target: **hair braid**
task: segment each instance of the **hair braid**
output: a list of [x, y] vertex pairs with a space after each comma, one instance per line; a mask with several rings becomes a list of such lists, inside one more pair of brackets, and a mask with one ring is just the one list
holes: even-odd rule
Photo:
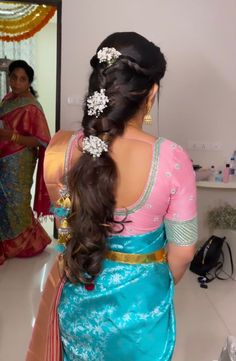
[[[165, 72], [166, 64], [165, 59], [159, 48], [137, 33], [124, 33], [113, 33], [102, 42], [97, 51], [105, 47], [114, 48], [122, 54], [113, 64], [100, 63], [96, 55], [91, 59], [90, 63], [93, 68], [89, 81], [88, 93], [84, 103], [84, 113], [82, 124], [84, 136], [96, 135], [110, 144], [118, 135], [122, 135], [128, 121], [134, 117], [141, 107], [153, 85], [159, 83]], [[80, 158], [74, 165], [68, 175], [68, 184], [72, 199], [72, 216], [70, 222], [72, 229], [72, 238], [69, 243], [64, 256], [67, 271], [67, 275], [71, 282], [80, 282], [85, 283], [92, 282], [100, 272], [107, 248], [106, 240], [108, 236], [115, 232], [122, 231], [126, 220], [118, 222], [114, 219], [114, 210], [116, 202], [115, 195], [117, 184], [117, 167], [109, 152], [103, 152], [100, 157], [94, 158], [89, 154], [83, 153]], [[94, 92], [105, 89], [109, 102], [99, 117], [88, 115], [87, 100]], [[117, 224], [121, 226], [117, 230]]]

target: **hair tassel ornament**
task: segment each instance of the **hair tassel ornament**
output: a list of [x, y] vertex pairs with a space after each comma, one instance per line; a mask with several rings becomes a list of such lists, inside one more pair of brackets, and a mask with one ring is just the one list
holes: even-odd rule
[[60, 197], [56, 203], [57, 207], [52, 206], [51, 209], [52, 212], [59, 221], [58, 236], [57, 244], [55, 248], [59, 252], [63, 252], [68, 242], [71, 238], [71, 229], [69, 225], [68, 218], [71, 212], [71, 199], [67, 187], [63, 186], [59, 192], [60, 192]]

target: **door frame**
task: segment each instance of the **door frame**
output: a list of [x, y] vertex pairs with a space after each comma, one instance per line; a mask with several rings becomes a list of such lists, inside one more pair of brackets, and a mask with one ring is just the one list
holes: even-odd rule
[[[11, 0], [14, 2], [18, 3], [20, 2], [25, 3], [29, 3], [41, 5], [48, 5], [55, 6], [57, 9], [57, 51], [56, 58], [57, 56], [56, 63], [57, 68], [56, 71], [56, 99], [55, 120], [55, 131], [58, 131], [60, 128], [61, 105], [61, 49], [62, 27], [62, 0]], [[0, 2], [7, 2], [10, 0], [0, 0]]]

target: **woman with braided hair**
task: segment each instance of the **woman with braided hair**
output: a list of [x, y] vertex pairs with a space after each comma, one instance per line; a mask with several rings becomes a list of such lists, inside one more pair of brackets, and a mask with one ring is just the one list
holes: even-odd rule
[[82, 129], [76, 133], [59, 131], [52, 140], [46, 153], [45, 172], [49, 193], [54, 204], [54, 213], [59, 219], [59, 242], [63, 244], [64, 249], [53, 268], [46, 284], [28, 354], [27, 361], [76, 361], [168, 361], [172, 359], [175, 341], [175, 321], [173, 301], [174, 285], [179, 282], [194, 254], [197, 237], [195, 176], [189, 158], [181, 147], [167, 139], [151, 136], [142, 130], [143, 121], [150, 111], [166, 69], [166, 62], [160, 48], [137, 33], [123, 32], [110, 35], [101, 44], [90, 62], [93, 69], [89, 81], [88, 93], [85, 100]]

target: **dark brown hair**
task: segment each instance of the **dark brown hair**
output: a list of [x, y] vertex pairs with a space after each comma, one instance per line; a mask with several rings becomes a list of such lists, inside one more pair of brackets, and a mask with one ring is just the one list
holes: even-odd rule
[[[105, 63], [100, 63], [96, 55], [91, 59], [90, 63], [93, 69], [89, 81], [88, 93], [85, 99], [82, 125], [85, 138], [92, 135], [108, 140], [110, 145], [116, 136], [123, 134], [126, 124], [139, 110], [155, 83], [159, 85], [161, 79], [164, 75], [166, 68], [166, 61], [159, 48], [142, 36], [133, 32], [120, 32], [108, 36], [98, 47], [97, 52], [104, 47], [113, 47], [122, 54], [110, 67]], [[67, 271], [67, 275], [71, 282], [91, 283], [101, 270], [106, 251], [106, 238], [112, 234], [115, 222], [114, 218], [115, 196], [117, 181], [117, 172], [116, 165], [108, 152], [104, 152], [100, 157], [95, 158], [84, 152], [68, 174], [68, 184], [72, 199], [72, 216], [70, 222], [72, 229], [72, 238], [65, 251], [64, 258]], [[86, 102], [87, 98], [100, 89], [105, 89], [109, 100], [108, 106], [99, 117], [89, 116]], [[122, 231], [124, 222], [120, 222]]]
[[15, 69], [20, 68], [24, 70], [28, 78], [30, 85], [30, 91], [33, 96], [37, 97], [38, 95], [36, 91], [31, 84], [33, 84], [32, 83], [34, 79], [34, 71], [33, 69], [26, 61], [22, 60], [15, 60], [10, 63], [8, 70], [9, 76], [10, 76]]

